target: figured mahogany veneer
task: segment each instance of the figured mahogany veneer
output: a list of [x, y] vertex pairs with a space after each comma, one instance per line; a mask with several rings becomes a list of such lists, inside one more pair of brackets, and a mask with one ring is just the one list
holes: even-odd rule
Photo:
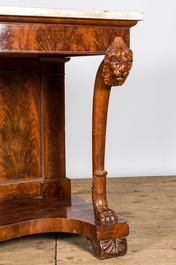
[[[80, 234], [94, 240], [107, 240], [109, 237], [109, 233], [112, 238], [127, 236], [129, 228], [127, 223], [124, 219], [120, 218], [118, 224], [114, 226], [102, 226], [95, 222], [92, 204], [73, 194], [68, 194], [68, 195], [46, 198], [35, 198], [28, 200], [21, 200], [10, 202], [4, 202], [0, 204], [0, 213], [1, 217], [0, 222], [0, 241], [8, 240], [9, 239], [31, 234], [47, 232], [67, 232]], [[7, 234], [3, 228], [9, 229]], [[15, 225], [16, 229], [13, 229]], [[24, 229], [25, 226], [28, 229]]]
[[[107, 27], [103, 28], [99, 26], [93, 26], [65, 25], [47, 25], [49, 24], [41, 25], [36, 25], [30, 24], [26, 25], [16, 24], [1, 24], [0, 49], [2, 54], [7, 52], [13, 54], [17, 52], [20, 54], [36, 53], [47, 54], [58, 52], [61, 54], [70, 54], [68, 55], [77, 54], [84, 54], [88, 55], [99, 54], [105, 53], [109, 45], [113, 40], [117, 36], [123, 36], [124, 40], [129, 44], [129, 28]], [[17, 41], [16, 36], [20, 36]], [[101, 41], [99, 36], [102, 36]]]
[[[105, 142], [108, 105], [111, 86], [118, 86], [124, 84], [132, 65], [132, 52], [129, 48], [130, 37], [130, 28], [136, 24], [135, 20], [102, 19], [43, 17], [11, 16], [0, 15], [0, 202], [0, 241], [37, 233], [52, 232], [70, 232], [83, 235], [90, 239], [96, 258], [105, 258], [123, 255], [127, 252], [126, 237], [129, 231], [128, 222], [117, 216], [115, 212], [109, 208], [106, 196], [106, 177], [107, 173], [104, 168]], [[66, 56], [91, 55], [104, 54], [105, 58], [102, 62], [98, 70], [95, 82], [93, 105], [93, 125], [92, 129], [93, 143], [93, 165], [92, 204], [71, 194], [71, 180], [66, 177], [65, 156], [65, 108], [64, 85], [64, 64], [70, 60]]]
[[[0, 204], [0, 213], [1, 217], [0, 222], [0, 241], [3, 241], [23, 236], [34, 234], [50, 232], [64, 232], [80, 234], [85, 236], [91, 240], [95, 254], [99, 258], [113, 255], [116, 253], [110, 253], [105, 249], [102, 253], [98, 253], [97, 246], [97, 241], [99, 245], [105, 243], [109, 237], [113, 239], [117, 237], [120, 238], [128, 235], [129, 229], [128, 223], [124, 219], [120, 218], [118, 223], [114, 226], [102, 226], [96, 223], [94, 219], [92, 204], [87, 202], [75, 195], [68, 194], [63, 196], [47, 198], [36, 198], [28, 200], [24, 200], [9, 202], [4, 202]], [[126, 249], [120, 250], [119, 253], [123, 254]]]
[[0, 73], [0, 101], [1, 115], [0, 129], [1, 135], [0, 164], [0, 181], [31, 178], [36, 178], [40, 176], [40, 142], [39, 119], [39, 103], [38, 76], [34, 73], [25, 73], [23, 74], [11, 72], [12, 73]]

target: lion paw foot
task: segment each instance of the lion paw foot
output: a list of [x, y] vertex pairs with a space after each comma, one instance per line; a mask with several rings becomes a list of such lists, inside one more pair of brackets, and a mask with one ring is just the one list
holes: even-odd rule
[[118, 218], [115, 212], [107, 207], [108, 206], [105, 206], [101, 208], [98, 212], [98, 216], [97, 221], [98, 221], [102, 224], [105, 225], [118, 223]]

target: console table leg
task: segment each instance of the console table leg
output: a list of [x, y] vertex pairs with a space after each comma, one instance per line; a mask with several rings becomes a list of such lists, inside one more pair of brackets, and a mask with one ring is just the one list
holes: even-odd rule
[[92, 131], [93, 143], [93, 180], [92, 195], [95, 218], [98, 222], [104, 225], [113, 224], [118, 222], [118, 218], [114, 211], [108, 208], [107, 200], [106, 195], [106, 177], [107, 173], [104, 169], [105, 142], [106, 132], [106, 127], [108, 106], [111, 86], [121, 86], [125, 81], [128, 75], [132, 65], [132, 51], [128, 47], [124, 41], [122, 37], [116, 37], [108, 48], [104, 59], [100, 65], [97, 74], [95, 82], [94, 90], [93, 109], [93, 127]]
[[104, 169], [105, 140], [106, 132], [106, 126], [108, 106], [109, 99], [111, 87], [105, 84], [103, 77], [103, 70], [104, 62], [103, 60], [98, 70], [95, 82], [94, 92], [93, 107], [93, 166], [93, 180], [92, 195], [95, 219], [102, 224], [116, 223], [118, 220], [117, 216], [114, 211], [108, 208], [107, 200], [106, 195], [106, 177], [107, 173]]

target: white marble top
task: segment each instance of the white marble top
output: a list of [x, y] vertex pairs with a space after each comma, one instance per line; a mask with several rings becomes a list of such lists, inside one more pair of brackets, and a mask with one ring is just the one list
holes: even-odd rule
[[94, 19], [104, 19], [111, 20], [109, 19], [116, 20], [133, 20], [137, 21], [145, 19], [144, 18], [144, 14], [141, 12], [126, 12], [106, 11], [86, 10], [63, 9], [47, 8], [42, 8], [22, 7], [21, 7], [0, 6], [0, 15], [17, 16], [28, 16], [47, 17], [68, 18], [73, 18]]

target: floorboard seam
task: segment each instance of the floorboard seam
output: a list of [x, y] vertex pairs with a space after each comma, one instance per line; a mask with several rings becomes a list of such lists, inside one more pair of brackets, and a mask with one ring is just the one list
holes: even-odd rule
[[57, 265], [57, 233], [55, 233], [55, 265]]

